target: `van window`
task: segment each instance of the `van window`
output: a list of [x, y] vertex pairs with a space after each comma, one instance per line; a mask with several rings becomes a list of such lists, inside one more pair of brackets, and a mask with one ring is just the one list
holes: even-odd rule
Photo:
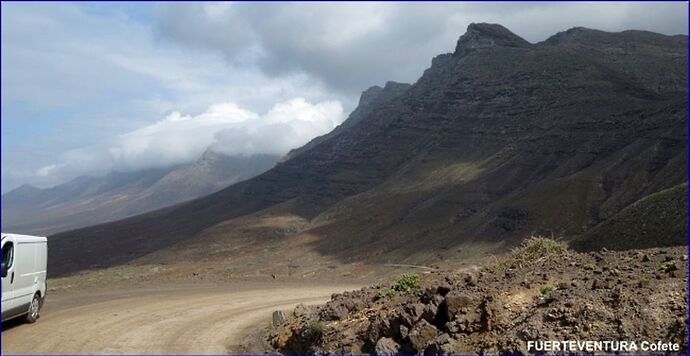
[[8, 270], [12, 268], [14, 260], [14, 253], [13, 244], [12, 242], [8, 242], [3, 246], [2, 251], [2, 255], [3, 261], [7, 267]]

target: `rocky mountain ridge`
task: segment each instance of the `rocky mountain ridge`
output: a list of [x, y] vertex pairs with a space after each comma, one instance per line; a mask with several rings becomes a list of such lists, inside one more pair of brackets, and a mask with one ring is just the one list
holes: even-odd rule
[[[312, 250], [347, 263], [385, 261], [400, 263], [433, 263], [438, 260], [457, 259], [505, 250], [534, 233], [558, 236], [585, 246], [599, 235], [589, 234], [598, 226], [651, 195], [668, 189], [671, 193], [645, 202], [655, 204], [647, 209], [670, 207], [665, 198], [686, 201], [687, 93], [687, 76], [687, 36], [670, 36], [632, 31], [612, 33], [577, 28], [532, 45], [500, 25], [472, 24], [458, 42], [455, 52], [434, 57], [431, 65], [413, 85], [391, 85], [369, 93], [390, 92], [384, 100], [367, 100], [337, 129], [297, 150], [269, 171], [211, 195], [181, 205], [107, 224], [52, 236], [51, 250], [57, 260], [75, 255], [73, 247], [82, 244], [105, 246], [116, 253], [98, 256], [81, 256], [70, 266], [53, 266], [54, 273], [70, 273], [96, 264], [109, 267], [185, 241], [202, 242], [235, 218], [257, 215], [297, 216], [310, 224], [295, 237], [310, 235]], [[686, 211], [667, 211], [675, 226], [634, 221], [657, 229], [647, 234], [660, 237], [644, 243], [654, 246], [686, 244]], [[599, 242], [608, 249], [622, 248], [615, 235]]]

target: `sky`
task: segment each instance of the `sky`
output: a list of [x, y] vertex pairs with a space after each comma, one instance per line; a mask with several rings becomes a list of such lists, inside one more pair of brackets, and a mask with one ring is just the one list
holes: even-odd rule
[[578, 25], [608, 31], [635, 29], [670, 34], [688, 34], [687, 3], [476, 3], [372, 3], [189, 3], [185, 2], [133, 3], [38, 3], [3, 3], [1, 7], [1, 126], [2, 193], [26, 183], [46, 188], [83, 175], [101, 175], [113, 170], [127, 171], [192, 162], [208, 148], [230, 155], [274, 154], [281, 155], [338, 126], [356, 106], [361, 91], [389, 80], [413, 83], [429, 65], [433, 56], [453, 51], [457, 39], [471, 22], [499, 23], [533, 43]]

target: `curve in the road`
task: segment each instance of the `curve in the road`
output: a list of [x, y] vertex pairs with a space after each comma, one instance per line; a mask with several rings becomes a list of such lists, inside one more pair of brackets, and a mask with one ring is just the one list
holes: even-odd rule
[[96, 298], [85, 301], [79, 305], [53, 309], [43, 314], [37, 323], [17, 326], [2, 332], [2, 354], [222, 354], [236, 352], [241, 341], [252, 328], [270, 321], [272, 311], [289, 309], [300, 303], [311, 304], [325, 301], [334, 293], [356, 288], [344, 286], [299, 287], [256, 289], [237, 291], [218, 289], [197, 290], [193, 288], [162, 291], [143, 291], [139, 293], [129, 291], [121, 298], [111, 295], [105, 302]]

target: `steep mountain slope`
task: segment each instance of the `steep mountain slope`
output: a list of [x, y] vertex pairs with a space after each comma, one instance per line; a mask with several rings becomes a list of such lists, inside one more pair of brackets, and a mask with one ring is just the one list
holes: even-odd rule
[[130, 172], [113, 172], [104, 177], [79, 177], [67, 183], [46, 189], [40, 189], [25, 185], [2, 195], [2, 214], [3, 230], [10, 231], [44, 234], [115, 220], [168, 206], [215, 192], [234, 183], [250, 178], [271, 168], [277, 160], [277, 156], [261, 155], [249, 157], [229, 157], [208, 150], [195, 162], [168, 168], [152, 169]]
[[651, 194], [628, 206], [615, 215], [589, 230], [581, 237], [572, 242], [572, 246], [581, 250], [596, 250], [601, 248], [614, 246], [621, 249], [643, 248], [660, 245], [671, 245], [678, 241], [673, 237], [687, 235], [687, 225], [688, 187], [687, 182], [664, 190]]
[[[375, 260], [428, 262], [463, 253], [474, 253], [473, 246], [483, 245], [487, 251], [504, 249], [534, 232], [574, 238], [611, 218], [641, 198], [686, 182], [687, 108], [687, 36], [669, 36], [637, 31], [610, 33], [579, 28], [560, 33], [542, 43], [531, 44], [499, 25], [472, 24], [458, 41], [455, 52], [436, 56], [421, 78], [409, 88], [392, 85], [366, 92], [362, 99], [367, 109], [355, 111], [344, 127], [299, 149], [266, 173], [190, 203], [111, 223], [51, 236], [52, 273], [68, 273], [95, 265], [106, 266], [122, 263], [184, 240], [202, 241], [220, 230], [208, 228], [247, 214], [295, 214], [310, 221], [309, 234], [315, 237], [310, 248], [343, 261]], [[685, 236], [674, 231], [654, 244], [684, 244]], [[616, 238], [610, 238], [606, 247], [616, 248]]]

